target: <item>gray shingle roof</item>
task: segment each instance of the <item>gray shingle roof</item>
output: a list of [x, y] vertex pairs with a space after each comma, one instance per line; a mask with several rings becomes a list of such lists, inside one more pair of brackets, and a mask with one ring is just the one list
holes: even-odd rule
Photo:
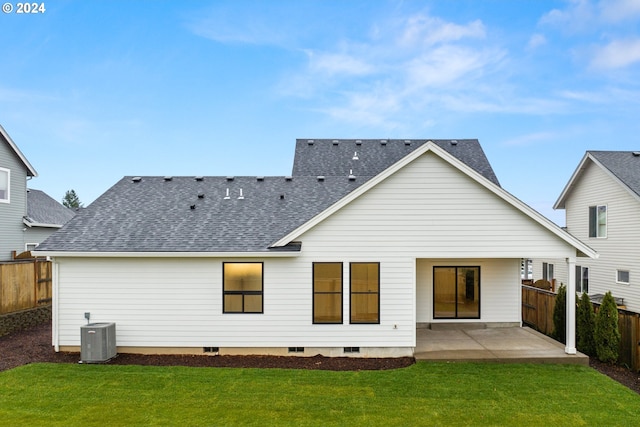
[[588, 151], [592, 156], [627, 186], [635, 193], [640, 196], [640, 155], [636, 155], [631, 151]]
[[61, 226], [67, 223], [75, 215], [75, 211], [67, 208], [40, 190], [28, 189], [27, 196], [27, 216], [25, 220], [31, 223], [40, 224], [57, 225]]
[[[297, 139], [296, 148], [292, 175], [309, 176], [321, 175], [330, 176], [348, 176], [351, 172], [356, 176], [375, 176], [419, 147], [429, 140], [379, 139], [357, 139]], [[499, 186], [499, 182], [483, 150], [477, 139], [449, 140], [430, 140], [437, 145], [475, 170], [495, 184]], [[358, 160], [353, 159], [356, 153]]]
[[[40, 245], [37, 250], [97, 252], [237, 252], [269, 251], [268, 247], [275, 241], [306, 222], [363, 183], [363, 179], [350, 180], [346, 177], [327, 177], [323, 182], [314, 177], [265, 177], [260, 180], [255, 177], [236, 177], [229, 181], [227, 177], [202, 177], [200, 181], [193, 177], [174, 177], [169, 180], [163, 177], [142, 177], [138, 180], [126, 176], [82, 211], [64, 227]], [[241, 189], [244, 199], [239, 199]]]
[[[427, 140], [389, 140], [385, 146], [378, 140], [340, 140], [336, 146], [332, 140], [315, 140], [312, 146], [307, 140], [300, 139], [297, 143], [292, 177], [160, 177], [125, 177], [72, 219], [69, 223], [42, 243], [37, 249], [45, 251], [104, 252], [267, 252], [284, 249], [269, 249], [270, 245], [304, 224], [358, 187], [422, 145]], [[454, 146], [450, 140], [433, 141], [499, 186], [497, 180], [477, 140], [461, 140]], [[351, 160], [357, 150], [359, 161]], [[349, 168], [356, 178], [349, 179]], [[296, 250], [295, 246], [283, 250]]]

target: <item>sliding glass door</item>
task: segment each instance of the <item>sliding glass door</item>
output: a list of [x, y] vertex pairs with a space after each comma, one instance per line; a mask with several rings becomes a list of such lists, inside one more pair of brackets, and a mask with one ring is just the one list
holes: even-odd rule
[[433, 274], [433, 283], [434, 319], [480, 319], [480, 267], [434, 267]]

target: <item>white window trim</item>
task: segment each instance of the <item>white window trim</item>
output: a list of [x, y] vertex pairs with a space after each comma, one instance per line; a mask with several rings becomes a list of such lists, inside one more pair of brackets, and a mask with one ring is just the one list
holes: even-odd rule
[[7, 190], [6, 199], [4, 199], [0, 198], [0, 203], [10, 203], [11, 176], [10, 169], [8, 169], [0, 167], [0, 172], [6, 172], [7, 174]]
[[[615, 280], [617, 284], [626, 285], [630, 285], [630, 270], [618, 269], [616, 269], [615, 278]], [[621, 271], [627, 272], [629, 276], [629, 281], [627, 282], [620, 281], [618, 280], [619, 274]]]

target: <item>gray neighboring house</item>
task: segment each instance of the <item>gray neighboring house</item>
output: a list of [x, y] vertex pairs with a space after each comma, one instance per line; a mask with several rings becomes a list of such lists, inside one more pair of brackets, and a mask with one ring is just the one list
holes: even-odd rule
[[[628, 310], [640, 313], [640, 151], [587, 151], [554, 205], [554, 209], [565, 209], [567, 231], [581, 240], [597, 251], [600, 256], [596, 259], [582, 258], [575, 268], [576, 288], [578, 292], [586, 291], [590, 296], [605, 294], [608, 290]], [[563, 261], [551, 259], [537, 259], [534, 263], [534, 278], [555, 278], [557, 283], [566, 283], [569, 277]]]
[[38, 174], [2, 126], [0, 126], [0, 261], [13, 260], [13, 253], [19, 254], [27, 250], [32, 249], [67, 222], [76, 213], [66, 208], [40, 190], [27, 190], [27, 181]]
[[37, 176], [37, 172], [29, 162], [2, 126], [0, 126], [0, 255], [0, 261], [11, 260], [13, 251], [20, 253], [25, 250], [25, 240], [23, 219], [27, 214], [27, 180]]
[[[81, 325], [91, 322], [116, 322], [118, 353], [279, 354], [375, 357], [412, 356], [416, 342], [416, 329], [433, 324], [477, 324], [494, 327], [521, 325], [521, 258], [562, 257], [570, 267], [580, 258], [597, 256], [593, 250], [501, 188], [478, 140], [408, 140], [298, 139], [296, 145], [292, 176], [129, 176], [123, 178], [35, 250], [53, 259], [52, 343], [57, 351], [79, 351]], [[575, 323], [568, 322], [566, 353], [575, 354]], [[567, 298], [567, 313], [575, 312], [575, 300]]]
[[27, 189], [27, 215], [23, 218], [24, 230], [24, 250], [29, 251], [33, 250], [43, 241], [69, 221], [76, 214], [75, 210], [66, 207], [42, 191], [34, 189]]

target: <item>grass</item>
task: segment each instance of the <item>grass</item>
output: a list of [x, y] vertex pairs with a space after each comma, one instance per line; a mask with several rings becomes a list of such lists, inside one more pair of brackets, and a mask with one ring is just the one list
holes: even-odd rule
[[186, 426], [213, 425], [295, 425], [341, 426], [346, 425], [386, 426], [451, 425], [575, 426], [580, 425], [636, 425], [640, 416], [640, 396], [591, 368], [581, 366], [552, 365], [445, 363], [420, 363], [407, 368], [387, 371], [336, 372], [297, 370], [123, 366], [109, 365], [33, 364], [0, 373], [0, 425], [121, 426], [175, 425]]

